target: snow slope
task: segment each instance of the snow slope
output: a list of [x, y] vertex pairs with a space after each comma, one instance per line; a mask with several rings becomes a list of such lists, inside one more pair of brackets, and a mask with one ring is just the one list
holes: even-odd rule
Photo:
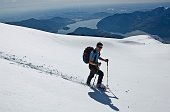
[[[159, 42], [151, 37], [146, 35], [133, 36], [121, 40], [117, 39], [112, 39], [93, 37], [70, 36], [54, 34], [17, 26], [7, 25], [0, 22], [0, 111], [5, 112], [57, 112], [55, 111], [62, 112], [70, 111], [79, 112], [96, 112], [100, 111], [105, 112], [115, 111], [126, 112], [155, 112], [170, 111], [170, 96], [169, 98], [170, 90], [169, 86], [170, 82], [170, 45]], [[95, 46], [100, 40], [104, 45], [101, 54], [102, 57], [110, 59], [109, 66], [109, 85], [111, 89], [118, 98], [117, 100], [112, 94], [108, 93], [105, 94], [95, 90], [90, 89], [90, 88], [79, 83], [85, 82], [88, 75], [89, 74], [88, 65], [84, 64], [82, 60], [82, 53], [85, 47], [90, 46]], [[101, 70], [105, 72], [104, 82], [106, 85], [106, 63], [102, 62]], [[74, 80], [76, 83], [64, 79]]]

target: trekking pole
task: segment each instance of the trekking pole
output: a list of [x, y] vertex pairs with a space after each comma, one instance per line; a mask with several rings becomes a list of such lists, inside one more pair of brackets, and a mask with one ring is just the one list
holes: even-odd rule
[[[93, 83], [93, 87], [97, 76], [97, 75], [95, 74], [94, 82]], [[98, 73], [98, 70], [97, 71]]]
[[95, 73], [95, 77], [93, 83], [93, 87], [96, 79], [96, 77], [97, 75]]
[[108, 81], [108, 61], [107, 63], [107, 83], [106, 87], [109, 88]]
[[106, 86], [109, 91], [113, 94], [116, 99], [119, 99], [111, 90], [109, 87], [108, 82], [108, 61], [107, 64], [107, 85]]

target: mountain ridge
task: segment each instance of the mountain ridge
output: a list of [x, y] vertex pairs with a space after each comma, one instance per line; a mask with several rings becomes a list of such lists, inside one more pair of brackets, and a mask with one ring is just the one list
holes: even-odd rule
[[55, 18], [47, 19], [39, 19], [41, 20], [33, 18], [32, 18], [25, 20], [17, 22], [5, 22], [8, 24], [22, 26], [36, 29], [49, 32], [53, 33], [57, 33], [59, 29], [63, 28], [64, 27], [69, 24], [75, 23], [75, 21], [71, 19], [59, 17], [53, 17]]
[[170, 14], [170, 8], [158, 7], [158, 8], [148, 11], [143, 12], [141, 11], [137, 11], [132, 13], [128, 13], [116, 14], [105, 18], [98, 22], [97, 26], [99, 30], [102, 30], [107, 32], [120, 33], [124, 34], [130, 32], [137, 30], [140, 30], [153, 35], [157, 35], [166, 41], [170, 41], [169, 36], [170, 38], [170, 18], [169, 20]]

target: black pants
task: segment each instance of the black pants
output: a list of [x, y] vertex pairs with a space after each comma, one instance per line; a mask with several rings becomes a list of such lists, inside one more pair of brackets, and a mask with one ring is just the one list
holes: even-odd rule
[[99, 75], [97, 84], [101, 84], [104, 74], [104, 73], [95, 66], [89, 64], [90, 74], [87, 79], [87, 84], [91, 84], [90, 83], [95, 74]]

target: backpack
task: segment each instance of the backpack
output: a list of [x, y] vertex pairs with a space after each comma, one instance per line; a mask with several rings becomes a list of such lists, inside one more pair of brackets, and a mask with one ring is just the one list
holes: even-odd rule
[[83, 60], [87, 65], [89, 62], [91, 50], [92, 51], [95, 49], [92, 47], [88, 47], [86, 48], [85, 49], [83, 55]]

